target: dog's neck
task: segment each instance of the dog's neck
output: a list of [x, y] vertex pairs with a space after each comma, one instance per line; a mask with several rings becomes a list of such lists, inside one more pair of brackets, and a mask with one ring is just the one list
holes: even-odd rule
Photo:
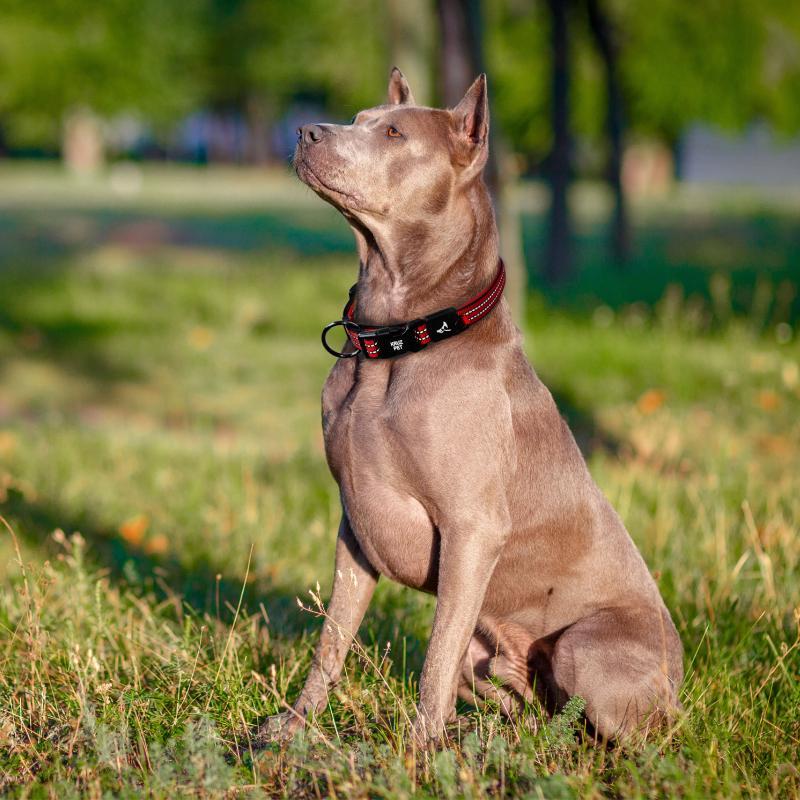
[[451, 200], [445, 210], [426, 221], [365, 224], [351, 221], [357, 242], [360, 264], [356, 302], [356, 318], [361, 323], [380, 325], [402, 322], [450, 306], [458, 307], [484, 290], [496, 275], [499, 254], [497, 229], [489, 193], [480, 178]]

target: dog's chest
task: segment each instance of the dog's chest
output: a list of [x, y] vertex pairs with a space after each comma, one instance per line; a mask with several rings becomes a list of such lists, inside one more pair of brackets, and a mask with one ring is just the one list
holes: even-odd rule
[[398, 430], [414, 426], [409, 414], [409, 401], [403, 387], [408, 382], [397, 374], [390, 362], [375, 362], [357, 365], [349, 361], [336, 363], [322, 391], [323, 430], [328, 460], [335, 477], [341, 483], [350, 476], [359, 483], [370, 474], [395, 475], [403, 466], [400, 451], [390, 445], [390, 441]]
[[323, 425], [326, 453], [331, 470], [340, 487], [344, 504], [355, 534], [369, 559], [382, 574], [405, 585], [426, 589], [435, 586], [438, 554], [434, 527], [426, 510], [410, 489], [408, 455], [396, 442], [398, 428], [411, 423], [402, 401], [401, 390], [390, 387], [388, 377], [379, 372], [385, 365], [373, 364], [368, 381], [356, 380], [353, 365], [342, 363], [334, 367], [323, 392]]

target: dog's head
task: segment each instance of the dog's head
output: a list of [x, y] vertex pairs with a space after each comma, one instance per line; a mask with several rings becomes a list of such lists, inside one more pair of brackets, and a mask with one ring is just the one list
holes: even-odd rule
[[387, 103], [359, 112], [348, 125], [308, 124], [299, 129], [294, 164], [299, 178], [349, 218], [357, 220], [368, 226], [400, 220], [409, 223], [425, 218], [429, 220], [447, 209], [454, 196], [480, 177], [488, 155], [489, 119], [486, 76], [478, 77], [455, 108], [446, 110], [417, 106], [405, 77], [394, 67], [390, 77]]

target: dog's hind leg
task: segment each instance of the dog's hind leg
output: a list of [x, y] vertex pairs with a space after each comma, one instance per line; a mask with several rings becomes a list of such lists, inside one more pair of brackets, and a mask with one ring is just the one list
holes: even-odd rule
[[594, 729], [597, 738], [607, 741], [644, 733], [672, 717], [680, 707], [677, 696], [683, 672], [680, 640], [666, 609], [647, 606], [643, 607], [603, 609], [573, 624], [555, 642], [550, 659], [552, 690], [559, 703], [567, 696], [581, 696], [586, 703], [585, 714]]
[[506, 717], [513, 718], [521, 711], [524, 705], [522, 698], [502, 685], [506, 677], [496, 672], [497, 657], [496, 652], [486, 638], [476, 632], [472, 638], [462, 664], [462, 670], [457, 693], [460, 698], [482, 709], [486, 707], [487, 701], [494, 701]]

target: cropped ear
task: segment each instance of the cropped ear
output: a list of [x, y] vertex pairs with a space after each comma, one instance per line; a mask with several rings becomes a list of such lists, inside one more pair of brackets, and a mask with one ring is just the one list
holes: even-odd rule
[[488, 144], [489, 124], [489, 115], [487, 81], [485, 73], [481, 73], [473, 83], [457, 106], [452, 110], [454, 127], [457, 135], [467, 140], [474, 146], [483, 148]]
[[391, 71], [388, 88], [388, 96], [389, 104], [396, 105], [416, 105], [415, 100], [407, 81], [403, 74], [397, 67], [393, 67]]

